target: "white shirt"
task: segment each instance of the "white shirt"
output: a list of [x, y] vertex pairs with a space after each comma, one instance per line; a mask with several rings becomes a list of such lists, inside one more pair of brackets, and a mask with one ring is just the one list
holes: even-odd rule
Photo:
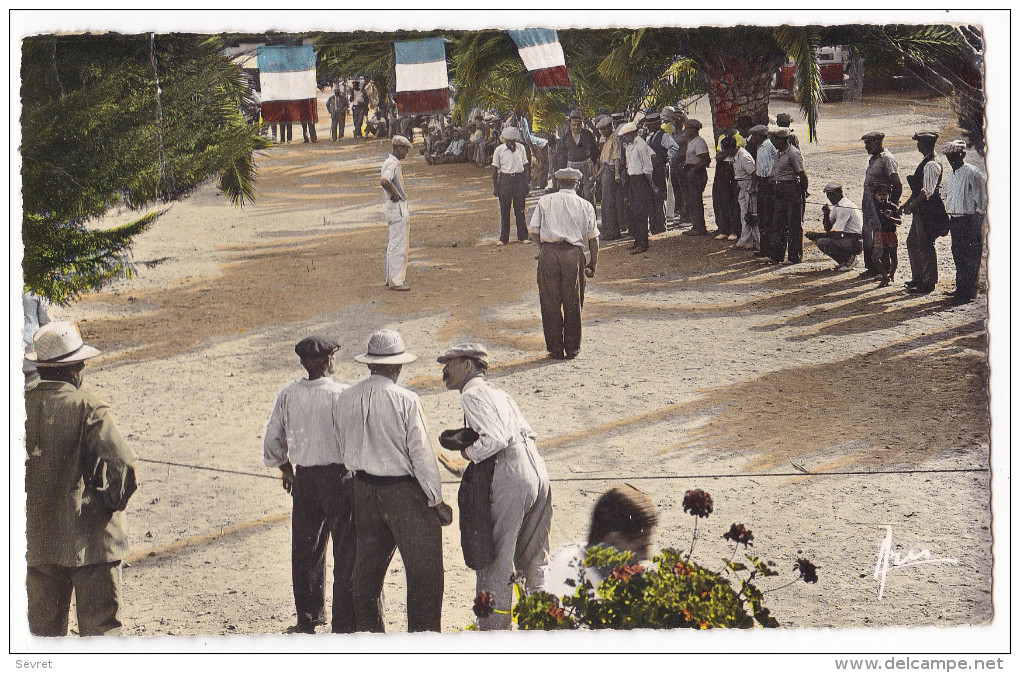
[[737, 151], [736, 155], [732, 158], [734, 166], [734, 175], [736, 180], [741, 183], [741, 189], [749, 189], [755, 174], [755, 161], [751, 154], [741, 146]]
[[627, 174], [634, 176], [645, 174], [652, 175], [653, 171], [652, 157], [653, 151], [641, 137], [637, 135], [631, 143], [625, 146], [625, 150], [627, 169]]
[[849, 233], [862, 234], [863, 230], [863, 216], [861, 210], [849, 198], [844, 196], [836, 205], [830, 205], [830, 218], [833, 222], [832, 231]]
[[558, 192], [542, 196], [537, 203], [528, 226], [529, 233], [538, 235], [543, 243], [567, 242], [584, 249], [588, 241], [599, 236], [596, 220], [596, 212], [590, 202], [578, 196], [573, 188], [562, 188]]
[[709, 148], [706, 141], [701, 136], [696, 136], [690, 139], [687, 146], [685, 161], [686, 165], [695, 164], [699, 155], [705, 155], [709, 154]]
[[439, 469], [428, 435], [420, 400], [417, 394], [380, 375], [371, 376], [349, 388], [335, 398], [333, 406], [333, 420], [340, 438], [341, 452], [348, 470], [359, 470], [375, 476], [414, 476], [432, 507], [442, 501]]
[[[384, 160], [381, 171], [381, 177], [387, 179], [393, 186], [402, 201], [408, 200], [403, 186], [402, 173], [399, 161], [392, 153]], [[383, 197], [384, 203], [393, 203], [388, 193], [383, 188]]]
[[756, 157], [756, 174], [761, 177], [766, 178], [771, 178], [773, 174], [774, 166], [778, 151], [770, 139], [766, 139], [759, 147]]
[[452, 141], [443, 154], [448, 155], [459, 155], [463, 153], [466, 142], [462, 139], [457, 139]]
[[526, 152], [522, 143], [516, 142], [513, 151], [508, 148], [505, 143], [501, 144], [494, 150], [492, 162], [492, 166], [498, 168], [500, 173], [509, 174], [523, 173], [524, 169], [524, 165], [528, 163]]
[[947, 213], [951, 216], [958, 216], [985, 212], [987, 207], [986, 178], [983, 172], [975, 166], [965, 162], [959, 169], [952, 170], [951, 174], [947, 181], [945, 205]]
[[936, 158], [925, 165], [922, 175], [923, 176], [922, 185], [922, 191], [927, 199], [931, 197], [937, 189], [939, 184], [939, 180], [942, 175], [943, 168], [941, 164]]
[[294, 381], [283, 388], [278, 395], [264, 432], [263, 455], [265, 466], [276, 467], [288, 461], [297, 466], [303, 467], [343, 463], [338, 436], [334, 427], [332, 411], [334, 398], [349, 386], [326, 377], [310, 381], [305, 378]]
[[507, 393], [492, 386], [481, 376], [476, 376], [466, 383], [461, 393], [460, 404], [464, 414], [466, 425], [479, 433], [479, 439], [464, 451], [464, 455], [476, 464], [498, 453], [516, 442], [526, 442], [535, 438], [535, 434], [517, 405]]

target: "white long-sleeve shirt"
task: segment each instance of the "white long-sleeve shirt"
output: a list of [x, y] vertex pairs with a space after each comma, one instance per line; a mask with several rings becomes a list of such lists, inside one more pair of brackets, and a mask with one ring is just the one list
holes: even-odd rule
[[479, 433], [479, 439], [463, 452], [466, 457], [476, 463], [480, 462], [496, 454], [516, 442], [521, 441], [534, 440], [535, 434], [517, 405], [507, 393], [492, 386], [481, 376], [477, 376], [466, 383], [461, 393], [460, 404], [464, 414], [466, 425]]
[[561, 188], [558, 192], [542, 196], [537, 203], [528, 226], [529, 233], [539, 235], [542, 243], [566, 242], [585, 249], [589, 240], [599, 236], [595, 209], [588, 201], [578, 196], [572, 188]]
[[265, 428], [263, 442], [263, 457], [266, 467], [276, 467], [288, 461], [297, 466], [304, 467], [343, 463], [338, 436], [334, 425], [332, 413], [334, 398], [350, 386], [326, 377], [310, 381], [303, 378], [286, 385], [279, 393]]
[[374, 476], [414, 476], [432, 507], [442, 501], [439, 468], [430, 442], [420, 399], [417, 394], [380, 375], [372, 375], [366, 379], [345, 390], [333, 402], [333, 420], [340, 438], [340, 445], [345, 464], [349, 470], [363, 471]]
[[951, 174], [947, 181], [945, 205], [947, 213], [951, 216], [958, 216], [971, 214], [984, 213], [987, 207], [986, 179], [984, 173], [976, 167], [965, 162], [959, 169], [952, 170]]
[[756, 166], [754, 157], [744, 148], [740, 147], [733, 158], [734, 172], [734, 176], [736, 180], [740, 185], [742, 189], [750, 189], [754, 179]]

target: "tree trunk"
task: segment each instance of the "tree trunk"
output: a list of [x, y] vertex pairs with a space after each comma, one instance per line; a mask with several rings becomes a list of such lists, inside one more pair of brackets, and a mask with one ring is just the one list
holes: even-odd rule
[[843, 101], [859, 101], [862, 99], [864, 79], [864, 61], [862, 57], [851, 54], [847, 63], [847, 72], [848, 78], [843, 96]]
[[713, 128], [713, 138], [717, 138], [723, 129], [733, 128], [737, 117], [750, 116], [755, 124], [767, 123], [769, 100], [773, 75], [785, 61], [785, 57], [773, 55], [762, 55], [761, 59], [733, 58], [719, 56], [713, 59], [708, 59], [704, 66], [704, 75], [708, 84], [708, 95], [712, 114]]

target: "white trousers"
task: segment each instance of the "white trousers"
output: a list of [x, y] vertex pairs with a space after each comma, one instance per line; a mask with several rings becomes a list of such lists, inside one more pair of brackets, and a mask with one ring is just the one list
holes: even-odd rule
[[738, 202], [740, 207], [740, 216], [742, 224], [742, 228], [741, 235], [736, 243], [737, 246], [745, 247], [752, 246], [756, 249], [760, 247], [760, 236], [758, 224], [749, 225], [747, 219], [747, 214], [755, 212], [754, 194], [752, 188], [753, 182], [750, 180], [739, 182]]
[[408, 210], [406, 201], [395, 202], [387, 201], [383, 208], [387, 223], [387, 238], [384, 261], [384, 272], [386, 284], [392, 288], [404, 284], [407, 262], [408, 236]]
[[[491, 502], [495, 559], [490, 565], [476, 571], [476, 591], [490, 592], [494, 608], [509, 612], [514, 595], [510, 580], [514, 573], [524, 577], [527, 590], [532, 592], [542, 586], [542, 568], [547, 563], [552, 515], [550, 484], [545, 465], [538, 453], [533, 440], [512, 445], [497, 455], [492, 484]], [[481, 630], [508, 630], [511, 625], [511, 615], [494, 613], [477, 621]]]

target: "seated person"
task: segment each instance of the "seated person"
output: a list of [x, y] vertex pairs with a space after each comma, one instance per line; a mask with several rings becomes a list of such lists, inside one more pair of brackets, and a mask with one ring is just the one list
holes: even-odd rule
[[442, 143], [445, 147], [442, 152], [434, 155], [426, 155], [426, 162], [430, 164], [440, 164], [463, 163], [469, 160], [465, 152], [465, 148], [467, 144], [466, 138], [467, 136], [466, 132], [459, 134], [455, 132], [450, 139]]
[[611, 546], [618, 550], [632, 552], [630, 563], [636, 564], [648, 561], [653, 533], [658, 520], [655, 504], [646, 494], [627, 484], [612, 487], [598, 499], [592, 514], [587, 544], [576, 543], [562, 547], [551, 554], [549, 562], [545, 569], [542, 591], [558, 596], [573, 595], [578, 587], [589, 581], [594, 588], [613, 570], [587, 567], [582, 565], [588, 547], [599, 545]]
[[832, 258], [837, 264], [836, 270], [843, 271], [850, 270], [856, 263], [857, 257], [863, 250], [862, 238], [863, 218], [861, 210], [849, 198], [844, 197], [842, 187], [839, 183], [829, 182], [823, 190], [831, 205], [826, 205], [822, 207], [824, 232], [806, 232], [805, 237], [815, 242], [820, 251]]
[[366, 122], [367, 128], [367, 132], [379, 138], [388, 136], [388, 125], [386, 116], [381, 107], [376, 107], [369, 116]]

